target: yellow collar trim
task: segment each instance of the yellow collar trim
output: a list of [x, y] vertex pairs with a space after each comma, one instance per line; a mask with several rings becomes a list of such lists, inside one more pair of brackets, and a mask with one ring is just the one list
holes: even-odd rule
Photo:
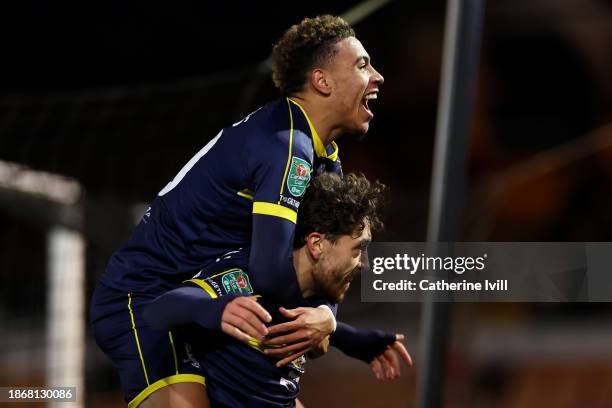
[[327, 151], [320, 138], [309, 117], [306, 112], [300, 104], [292, 99], [286, 98], [298, 107], [301, 111], [306, 119], [310, 129], [313, 141], [313, 145], [315, 153], [319, 157], [327, 158], [333, 161], [336, 161], [338, 154], [338, 147], [336, 143], [332, 141], [331, 144], [335, 150], [332, 154], [328, 155]]

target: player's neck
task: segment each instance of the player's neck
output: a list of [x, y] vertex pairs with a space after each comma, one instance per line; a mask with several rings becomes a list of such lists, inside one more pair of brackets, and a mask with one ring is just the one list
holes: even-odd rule
[[300, 104], [308, 116], [324, 146], [326, 147], [339, 136], [339, 132], [335, 129], [333, 113], [333, 110], [328, 108], [325, 104], [320, 101], [317, 101], [316, 98], [306, 93], [297, 93], [289, 98]]
[[315, 294], [315, 285], [313, 277], [314, 262], [308, 253], [305, 246], [293, 251], [293, 263], [302, 295], [304, 298], [312, 296]]

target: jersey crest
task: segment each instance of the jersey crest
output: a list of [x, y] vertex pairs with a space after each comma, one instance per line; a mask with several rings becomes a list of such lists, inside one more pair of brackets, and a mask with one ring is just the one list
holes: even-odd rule
[[293, 156], [291, 163], [291, 167], [287, 179], [287, 185], [289, 193], [295, 197], [299, 197], [303, 195], [311, 178], [311, 169], [310, 165], [306, 160]]
[[222, 278], [222, 284], [225, 291], [229, 294], [252, 294], [253, 290], [249, 280], [248, 275], [241, 270], [236, 270], [225, 274]]

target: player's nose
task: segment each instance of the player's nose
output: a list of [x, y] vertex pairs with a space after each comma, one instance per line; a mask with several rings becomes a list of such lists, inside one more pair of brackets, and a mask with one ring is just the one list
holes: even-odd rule
[[376, 69], [372, 67], [372, 74], [371, 78], [372, 82], [373, 82], [378, 85], [382, 85], [384, 82], [384, 78]]
[[363, 272], [364, 266], [361, 262], [357, 265], [357, 266], [353, 271], [352, 276], [356, 276], [361, 274]]

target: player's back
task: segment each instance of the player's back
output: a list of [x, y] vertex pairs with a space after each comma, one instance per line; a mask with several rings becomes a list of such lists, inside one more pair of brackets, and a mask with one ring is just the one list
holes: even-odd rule
[[282, 197], [283, 173], [276, 177], [280, 179], [266, 192], [260, 179], [266, 177], [265, 168], [269, 163], [287, 174], [288, 150], [296, 157], [302, 157], [312, 167], [313, 145], [307, 122], [296, 107], [284, 98], [267, 105], [254, 112], [241, 121], [223, 130], [192, 158], [150, 204], [127, 244], [114, 254], [101, 281], [108, 286], [121, 290], [157, 294], [170, 289], [192, 276], [203, 265], [233, 248], [250, 246], [252, 213], [254, 200], [276, 202], [297, 211], [297, 205], [291, 201], [280, 203], [279, 184]]

